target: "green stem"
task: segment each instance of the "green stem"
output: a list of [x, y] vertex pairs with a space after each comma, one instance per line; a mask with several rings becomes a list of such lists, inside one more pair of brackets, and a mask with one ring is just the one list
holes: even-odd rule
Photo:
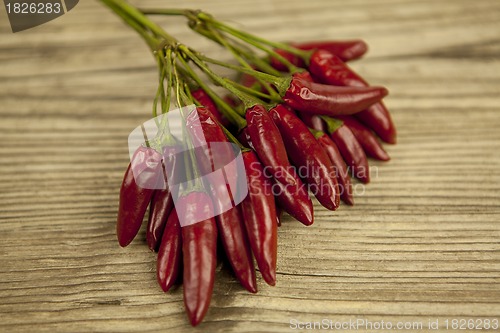
[[327, 126], [327, 131], [331, 134], [334, 132], [343, 125], [343, 122], [340, 120], [327, 116], [320, 116], [322, 120], [324, 120]]
[[260, 104], [264, 104], [264, 102], [257, 98], [242, 92], [232, 85], [230, 80], [222, 78], [216, 74], [199, 58], [187, 47], [183, 45], [179, 45], [179, 49], [188, 57], [203, 71], [216, 83], [220, 85], [235, 95], [245, 104], [245, 108], [249, 108], [255, 105]]
[[198, 84], [201, 89], [203, 89], [216, 104], [227, 119], [234, 124], [240, 129], [246, 127], [246, 120], [241, 116], [233, 110], [234, 109], [221, 99], [201, 78], [191, 69], [181, 55], [178, 60], [182, 65], [187, 74]]

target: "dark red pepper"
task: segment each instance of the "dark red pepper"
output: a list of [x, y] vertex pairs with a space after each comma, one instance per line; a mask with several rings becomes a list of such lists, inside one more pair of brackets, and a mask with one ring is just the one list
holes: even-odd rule
[[182, 242], [181, 229], [176, 211], [173, 209], [168, 216], [161, 240], [161, 243], [158, 251], [157, 264], [157, 279], [160, 286], [165, 293], [174, 285], [178, 279], [181, 267], [182, 251]]
[[153, 195], [150, 206], [148, 222], [146, 234], [146, 239], [149, 249], [154, 252], [158, 251], [158, 247], [159, 247], [167, 219], [173, 209], [174, 205], [170, 190], [168, 189], [156, 190]]
[[141, 226], [145, 213], [150, 202], [155, 188], [158, 186], [158, 182], [162, 174], [161, 154], [151, 148], [139, 147], [134, 154], [125, 174], [120, 191], [119, 207], [116, 230], [119, 244], [123, 247], [127, 246], [134, 238], [137, 234]]
[[[328, 51], [336, 55], [345, 62], [359, 58], [367, 52], [368, 48], [367, 44], [361, 40], [346, 40], [344, 41], [316, 41], [300, 43], [290, 43], [291, 46], [303, 50], [312, 50], [319, 49]], [[276, 49], [275, 51], [293, 64], [298, 67], [305, 68], [306, 66], [305, 62], [299, 57], [281, 49]], [[287, 71], [287, 67], [274, 57], [271, 57], [271, 65], [276, 69], [282, 71]]]
[[354, 117], [350, 116], [340, 116], [339, 119], [343, 121], [346, 126], [352, 131], [357, 140], [360, 144], [364, 150], [368, 157], [372, 157], [379, 160], [386, 161], [390, 160], [389, 156], [375, 136], [370, 130], [358, 121]]
[[370, 179], [368, 160], [363, 149], [350, 129], [344, 124], [343, 124], [334, 131], [330, 131], [330, 135], [342, 155], [345, 162], [351, 168], [353, 175], [364, 183], [368, 183]]
[[[324, 83], [341, 86], [364, 87], [369, 87], [367, 82], [344, 63], [340, 58], [329, 52], [322, 50], [317, 50], [311, 57], [309, 70]], [[388, 111], [382, 103], [373, 104], [373, 105], [356, 115], [361, 120], [369, 127], [375, 131], [384, 142], [392, 143], [396, 143], [396, 130]]]
[[341, 154], [336, 145], [332, 140], [327, 134], [319, 131], [320, 135], [316, 136], [318, 141], [322, 147], [329, 157], [336, 170], [336, 174], [339, 187], [340, 195], [342, 200], [349, 205], [353, 205], [354, 203], [353, 195], [352, 190], [352, 185], [349, 173], [346, 165]]
[[382, 99], [388, 93], [386, 88], [380, 87], [340, 87], [309, 82], [294, 75], [288, 88], [284, 95], [283, 99], [286, 104], [299, 111], [316, 114], [329, 115], [333, 116], [354, 114], [363, 110]]
[[336, 181], [334, 168], [330, 160], [306, 125], [291, 111], [282, 105], [279, 105], [270, 110], [270, 115], [280, 131], [283, 137], [290, 158], [296, 167], [306, 171], [305, 175], [299, 171], [299, 176], [307, 180], [308, 186], [314, 186], [313, 193], [321, 204], [328, 209], [335, 210], [338, 208], [340, 199], [338, 185]]
[[273, 187], [273, 192], [279, 207], [281, 208], [300, 222], [307, 226], [312, 225], [314, 221], [313, 205], [306, 186], [302, 182], [296, 173], [297, 172], [293, 169], [294, 174], [296, 178], [296, 185], [284, 184], [278, 182], [274, 182]]
[[257, 293], [257, 286], [254, 266], [249, 241], [247, 237], [240, 206], [236, 206], [217, 216], [216, 219], [219, 234], [227, 257], [232, 267], [236, 277], [244, 288], [253, 293]]
[[246, 115], [247, 125], [246, 132], [249, 136], [253, 147], [263, 165], [267, 167], [271, 175], [278, 181], [284, 184], [296, 185], [296, 179], [291, 173], [292, 168], [289, 162], [284, 142], [278, 129], [270, 117], [267, 111], [263, 105], [256, 105], [246, 110]]
[[275, 285], [276, 281], [277, 241], [277, 222], [275, 202], [270, 182], [264, 175], [264, 171], [262, 166], [256, 155], [253, 151], [244, 151], [242, 155], [246, 173], [248, 188], [248, 194], [241, 204], [244, 221], [252, 251], [263, 278], [270, 285]]
[[196, 101], [201, 105], [208, 109], [208, 110], [217, 120], [221, 124], [226, 127], [230, 125], [229, 121], [218, 109], [215, 103], [210, 97], [203, 89], [199, 88], [191, 92], [191, 94]]
[[190, 192], [189, 194], [181, 196], [176, 203], [176, 208], [179, 212], [179, 216], [184, 216], [185, 221], [180, 221], [182, 231], [183, 275], [184, 302], [189, 319], [192, 325], [195, 326], [201, 322], [207, 311], [211, 300], [215, 277], [215, 271], [217, 260], [217, 227], [214, 217], [193, 224], [185, 225], [185, 223], [192, 223], [203, 213], [208, 216], [213, 215], [213, 210], [211, 198], [205, 192]]

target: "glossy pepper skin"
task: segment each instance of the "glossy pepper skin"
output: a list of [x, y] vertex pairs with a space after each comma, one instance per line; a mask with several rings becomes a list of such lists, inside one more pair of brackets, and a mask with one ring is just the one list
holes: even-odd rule
[[228, 119], [224, 117], [224, 116], [219, 110], [214, 102], [210, 97], [203, 89], [199, 88], [191, 92], [191, 94], [196, 101], [201, 105], [205, 107], [215, 118], [221, 124], [226, 127], [230, 125], [230, 123]]
[[[367, 44], [361, 40], [346, 40], [344, 41], [315, 41], [300, 43], [290, 43], [291, 46], [303, 50], [312, 50], [319, 49], [328, 51], [336, 55], [345, 62], [357, 59], [364, 55], [367, 52], [368, 48]], [[299, 57], [290, 53], [280, 49], [274, 50], [293, 64], [298, 67], [305, 68], [306, 66], [305, 62]], [[271, 65], [276, 69], [282, 71], [287, 71], [287, 68], [280, 62], [276, 58], [272, 57], [271, 60]]]
[[349, 173], [346, 165], [341, 154], [336, 145], [327, 134], [323, 132], [317, 139], [319, 143], [322, 147], [329, 157], [336, 170], [336, 174], [341, 198], [346, 204], [350, 205], [354, 205], [354, 200], [352, 190], [352, 185]]
[[340, 87], [315, 83], [307, 81], [299, 77], [294, 74], [288, 88], [283, 97], [284, 102], [289, 106], [299, 111], [308, 113], [334, 116], [354, 114], [363, 110], [382, 99], [388, 93], [386, 88], [380, 87]]
[[149, 249], [154, 252], [158, 251], [167, 219], [173, 209], [174, 205], [170, 190], [168, 189], [158, 190], [154, 191], [151, 201], [146, 235], [146, 239]]
[[372, 157], [379, 160], [384, 161], [390, 160], [389, 156], [375, 136], [370, 130], [353, 117], [347, 116], [340, 116], [339, 119], [343, 121], [346, 126], [350, 129], [362, 147], [368, 157]]
[[120, 191], [119, 208], [116, 228], [118, 241], [121, 247], [128, 246], [137, 234], [141, 226], [146, 211], [154, 191], [162, 174], [161, 154], [151, 148], [139, 147], [136, 151], [128, 167], [123, 180]]
[[[368, 83], [360, 76], [347, 66], [340, 58], [329, 52], [322, 50], [317, 50], [312, 55], [310, 61], [309, 70], [324, 83], [340, 86], [363, 87], [369, 87]], [[383, 103], [376, 103], [356, 115], [359, 119], [376, 132], [379, 137], [385, 142], [392, 143], [396, 143], [396, 130], [389, 113]]]
[[338, 208], [340, 199], [338, 185], [334, 176], [335, 172], [334, 168], [330, 160], [306, 125], [291, 111], [282, 105], [279, 105], [270, 110], [271, 117], [279, 129], [283, 137], [290, 158], [294, 165], [298, 168], [307, 170], [305, 175], [299, 173], [299, 176], [305, 178], [308, 184], [315, 187], [313, 192], [320, 203], [327, 209], [334, 210]]
[[176, 211], [173, 209], [168, 216], [161, 240], [161, 243], [158, 251], [157, 264], [157, 281], [164, 292], [167, 292], [174, 284], [178, 279], [181, 267], [182, 251], [182, 242], [181, 229]]
[[168, 179], [175, 180], [180, 179], [180, 174], [182, 171], [183, 165], [182, 161], [177, 160], [177, 153], [179, 150], [178, 146], [173, 145], [163, 147], [163, 166], [168, 175], [162, 175], [164, 179], [163, 189], [155, 190], [151, 201], [146, 236], [147, 244], [151, 251], [158, 251], [158, 247], [160, 246], [161, 238], [167, 219], [174, 206], [172, 194], [168, 185]]
[[[196, 326], [201, 322], [207, 311], [211, 300], [215, 277], [215, 271], [217, 260], [217, 226], [214, 218], [210, 218], [197, 223], [186, 225], [180, 220], [182, 232], [183, 278], [184, 302], [191, 325]], [[209, 215], [213, 215], [213, 209], [211, 199], [205, 192], [190, 192], [189, 194], [181, 196], [176, 203], [176, 208], [184, 211], [178, 215], [186, 217], [186, 222], [193, 221], [202, 212]]]
[[[217, 212], [223, 212], [225, 208], [230, 206], [231, 199], [228, 195], [228, 184], [230, 184], [230, 188], [236, 188], [238, 173], [235, 165], [231, 163], [234, 159], [235, 155], [226, 136], [213, 115], [206, 108], [197, 108], [197, 112], [192, 112], [187, 118], [186, 122], [187, 126], [187, 130], [190, 134], [193, 142], [202, 148], [197, 149], [196, 157], [200, 171], [205, 175], [204, 178], [210, 182], [209, 186], [215, 191], [213, 197], [219, 199], [214, 201], [214, 206]], [[225, 180], [220, 179], [220, 173], [216, 175], [212, 172], [224, 167]]]
[[352, 170], [354, 176], [364, 183], [368, 183], [370, 179], [368, 161], [365, 152], [350, 129], [344, 124], [336, 130], [329, 134], [341, 153], [345, 162]]
[[263, 165], [267, 167], [274, 178], [281, 183], [295, 185], [297, 180], [291, 173], [292, 168], [289, 161], [283, 140], [279, 131], [269, 115], [266, 109], [263, 105], [255, 105], [247, 110], [246, 114], [247, 126], [246, 130], [250, 138], [253, 147]]
[[218, 230], [227, 258], [232, 267], [236, 277], [244, 288], [253, 293], [257, 293], [257, 287], [255, 271], [249, 241], [247, 237], [240, 206], [237, 206], [217, 216], [216, 219]]
[[277, 245], [277, 222], [275, 202], [270, 182], [264, 175], [264, 171], [262, 166], [256, 155], [253, 151], [244, 151], [242, 155], [246, 173], [248, 188], [248, 194], [241, 204], [242, 212], [247, 233], [252, 251], [263, 278], [270, 285], [275, 285], [276, 281]]
[[308, 193], [307, 188], [300, 179], [294, 169], [294, 174], [296, 178], [296, 185], [284, 184], [275, 181], [273, 185], [273, 191], [277, 203], [281, 210], [284, 210], [293, 217], [306, 226], [312, 225], [314, 221], [313, 205]]

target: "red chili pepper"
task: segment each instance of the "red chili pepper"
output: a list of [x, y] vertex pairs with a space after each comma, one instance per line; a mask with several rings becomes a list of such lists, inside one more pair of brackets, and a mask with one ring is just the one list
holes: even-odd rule
[[240, 206], [237, 206], [217, 216], [216, 219], [218, 230], [226, 255], [231, 265], [236, 276], [244, 288], [253, 293], [257, 293], [257, 286], [254, 266], [249, 241], [247, 237]]
[[331, 138], [338, 148], [348, 166], [352, 169], [354, 176], [364, 183], [369, 183], [369, 167], [366, 155], [363, 149], [350, 129], [344, 124], [343, 124], [332, 132], [329, 128]]
[[132, 158], [124, 177], [120, 191], [119, 207], [116, 230], [119, 244], [123, 247], [127, 246], [134, 238], [137, 234], [141, 226], [146, 211], [154, 191], [162, 174], [161, 154], [151, 148], [139, 147]]
[[[146, 238], [147, 243], [151, 251], [157, 251], [161, 241], [161, 239], [166, 222], [169, 215], [174, 206], [172, 195], [167, 183], [169, 179], [164, 179], [164, 189], [159, 189], [154, 192], [150, 206]], [[181, 166], [178, 164], [183, 162], [177, 160], [177, 154], [178, 148], [175, 146], [165, 146], [163, 149], [163, 165], [168, 173], [167, 177], [174, 181], [180, 178]]]
[[389, 112], [383, 102], [379, 102], [371, 106], [367, 109], [356, 114], [355, 116], [360, 120], [367, 126], [373, 130], [383, 141], [391, 144], [395, 144], [397, 140], [397, 135], [396, 128], [392, 120]]
[[340, 199], [338, 185], [334, 176], [335, 172], [333, 165], [313, 135], [302, 121], [283, 105], [279, 105], [270, 110], [271, 117], [283, 136], [287, 151], [291, 160], [297, 168], [306, 170], [306, 176], [299, 171], [299, 176], [306, 179], [309, 185], [315, 187], [313, 190], [314, 194], [320, 203], [328, 209], [335, 210], [338, 208]]
[[276, 205], [276, 211], [277, 223], [278, 227], [280, 227], [282, 223], [281, 222], [283, 211], [283, 209], [278, 205]]
[[[196, 154], [197, 162], [198, 166], [204, 175], [204, 178], [209, 181], [211, 186], [215, 191], [213, 197], [219, 199], [214, 201], [216, 212], [226, 211], [225, 207], [231, 203], [231, 199], [228, 193], [228, 183], [230, 188], [236, 188], [238, 176], [236, 166], [233, 162], [235, 154], [229, 142], [222, 129], [216, 121], [213, 115], [204, 108], [198, 108], [196, 112], [192, 112], [186, 119], [187, 129], [191, 135], [193, 142], [199, 146], [203, 153]], [[225, 177], [226, 181], [221, 181], [220, 174], [214, 174], [213, 172], [222, 168], [224, 169]]]
[[343, 121], [346, 126], [350, 129], [364, 150], [368, 157], [372, 157], [379, 160], [386, 161], [390, 160], [389, 156], [375, 136], [370, 130], [358, 121], [352, 116], [340, 116], [339, 119]]
[[267, 167], [274, 178], [281, 183], [285, 184], [296, 185], [296, 179], [291, 173], [292, 168], [288, 159], [284, 143], [280, 133], [278, 129], [270, 117], [264, 106], [260, 105], [256, 105], [246, 110], [247, 129], [246, 129], [253, 147], [263, 165]]
[[[351, 60], [358, 59], [367, 52], [368, 48], [367, 44], [361, 40], [347, 40], [343, 41], [316, 41], [300, 43], [290, 43], [291, 46], [303, 50], [310, 50], [319, 49], [328, 51], [336, 55], [341, 59], [346, 62]], [[275, 51], [296, 66], [303, 68], [306, 67], [305, 62], [299, 57], [290, 53], [280, 49], [276, 49]], [[271, 59], [271, 65], [276, 69], [282, 71], [287, 71], [287, 67], [283, 65], [280, 61], [273, 57]]]
[[174, 206], [172, 196], [170, 190], [168, 189], [158, 190], [154, 191], [151, 201], [146, 235], [146, 239], [149, 249], [154, 252], [158, 251], [158, 247], [159, 247], [167, 219], [171, 212]]
[[294, 74], [290, 84], [283, 98], [284, 102], [291, 107], [299, 111], [316, 114], [331, 115], [335, 116], [353, 114], [361, 111], [380, 100], [387, 95], [387, 89], [380, 87], [340, 87], [309, 82], [303, 79], [299, 78]]
[[[293, 169], [296, 180], [296, 185], [284, 184], [278, 182], [274, 182], [273, 187], [273, 192], [280, 208], [281, 208], [300, 222], [307, 226], [313, 224], [314, 218], [312, 201], [308, 194], [307, 187], [305, 186], [297, 175], [295, 170]], [[275, 191], [274, 187], [278, 188]]]
[[327, 134], [323, 132], [319, 132], [322, 133], [316, 138], [322, 147], [329, 157], [336, 170], [337, 179], [339, 186], [341, 199], [350, 206], [354, 204], [352, 189], [352, 185], [351, 181], [347, 167], [337, 146]]
[[346, 62], [348, 61], [357, 59], [364, 55], [368, 50], [368, 45], [364, 41], [360, 40], [346, 40], [342, 41], [316, 41], [301, 43], [292, 43], [291, 45], [297, 48], [304, 50], [311, 50], [318, 49], [328, 51], [334, 54], [344, 61]]
[[195, 100], [199, 102], [203, 106], [208, 109], [208, 110], [215, 118], [219, 123], [226, 127], [228, 127], [230, 124], [229, 120], [219, 111], [215, 103], [210, 97], [203, 89], [199, 88], [199, 89], [192, 91], [191, 94]]
[[[360, 76], [351, 69], [338, 57], [331, 53], [323, 50], [317, 50], [311, 57], [309, 70], [323, 82], [329, 84], [341, 86], [364, 87], [369, 87], [368, 83]], [[389, 143], [396, 143], [396, 130], [388, 111], [382, 103], [378, 104], [374, 104], [365, 110], [356, 115], [369, 127], [373, 129], [383, 140]]]
[[250, 148], [254, 150], [255, 150], [251, 141], [250, 136], [248, 133], [248, 131], [247, 127], [244, 127], [238, 135], [238, 139], [243, 146], [246, 147]]
[[168, 216], [161, 240], [161, 242], [158, 253], [157, 262], [157, 279], [160, 286], [164, 292], [168, 291], [178, 279], [181, 266], [182, 248], [182, 242], [181, 229], [176, 211], [173, 209]]
[[[214, 218], [210, 218], [196, 223], [182, 226], [182, 248], [184, 273], [183, 271], [184, 302], [189, 319], [192, 325], [195, 326], [201, 322], [207, 311], [211, 300], [215, 277], [215, 271], [217, 260], [217, 226]], [[186, 222], [193, 221], [203, 212], [209, 215], [213, 215], [213, 210], [211, 198], [205, 192], [191, 192], [188, 194], [180, 197], [176, 203], [176, 207], [179, 211], [179, 216], [185, 216]], [[182, 215], [179, 210], [183, 210]], [[180, 221], [181, 225], [184, 223]]]
[[248, 194], [241, 204], [246, 230], [253, 253], [263, 278], [270, 285], [275, 285], [276, 281], [277, 241], [277, 222], [275, 202], [270, 182], [264, 175], [264, 171], [262, 166], [256, 155], [253, 151], [247, 151], [242, 153], [243, 160], [246, 172], [248, 188]]

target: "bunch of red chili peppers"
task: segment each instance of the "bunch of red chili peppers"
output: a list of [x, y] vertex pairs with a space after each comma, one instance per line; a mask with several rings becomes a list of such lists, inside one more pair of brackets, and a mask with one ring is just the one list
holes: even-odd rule
[[[247, 178], [248, 194], [241, 203], [218, 215], [183, 227], [178, 216], [194, 218], [199, 211], [214, 212], [214, 204], [210, 195], [225, 191], [228, 184], [197, 185], [194, 190], [173, 193], [167, 186], [157, 189], [148, 185], [165, 182], [159, 170], [168, 161], [175, 174], [177, 168], [175, 139], [168, 135], [137, 150], [125, 175], [121, 189], [117, 228], [118, 240], [121, 246], [127, 246], [137, 234], [148, 209], [147, 242], [151, 250], [157, 252], [157, 280], [166, 293], [174, 284], [182, 281], [186, 311], [192, 326], [200, 323], [209, 308], [217, 262], [217, 247], [220, 243], [236, 277], [244, 288], [253, 293], [257, 292], [254, 260], [265, 282], [272, 286], [276, 283], [277, 233], [282, 210], [307, 226], [313, 224], [314, 216], [310, 192], [326, 209], [337, 210], [341, 200], [350, 205], [354, 204], [351, 176], [366, 184], [370, 180], [368, 157], [386, 161], [390, 159], [379, 140], [389, 143], [396, 143], [396, 131], [388, 111], [381, 100], [389, 92], [383, 87], [371, 86], [345, 63], [358, 58], [368, 50], [366, 44], [359, 40], [285, 44], [272, 42], [236, 29], [201, 11], [183, 10], [140, 10], [121, 0], [101, 0], [142, 36], [152, 50], [159, 68], [159, 86], [153, 105], [153, 115], [157, 116], [157, 105], [161, 105], [162, 114], [168, 112], [173, 104], [179, 107], [197, 104], [197, 123], [190, 114], [185, 121], [194, 138], [201, 132], [208, 142], [230, 142], [240, 147]], [[238, 64], [212, 59], [179, 42], [150, 20], [146, 15], [177, 15], [186, 17], [190, 28], [224, 47], [231, 53]], [[219, 76], [213, 68], [222, 66], [239, 72], [239, 80]], [[209, 150], [205, 150], [207, 163], [213, 166], [214, 158]], [[224, 95], [217, 94], [215, 85], [226, 89]]]

